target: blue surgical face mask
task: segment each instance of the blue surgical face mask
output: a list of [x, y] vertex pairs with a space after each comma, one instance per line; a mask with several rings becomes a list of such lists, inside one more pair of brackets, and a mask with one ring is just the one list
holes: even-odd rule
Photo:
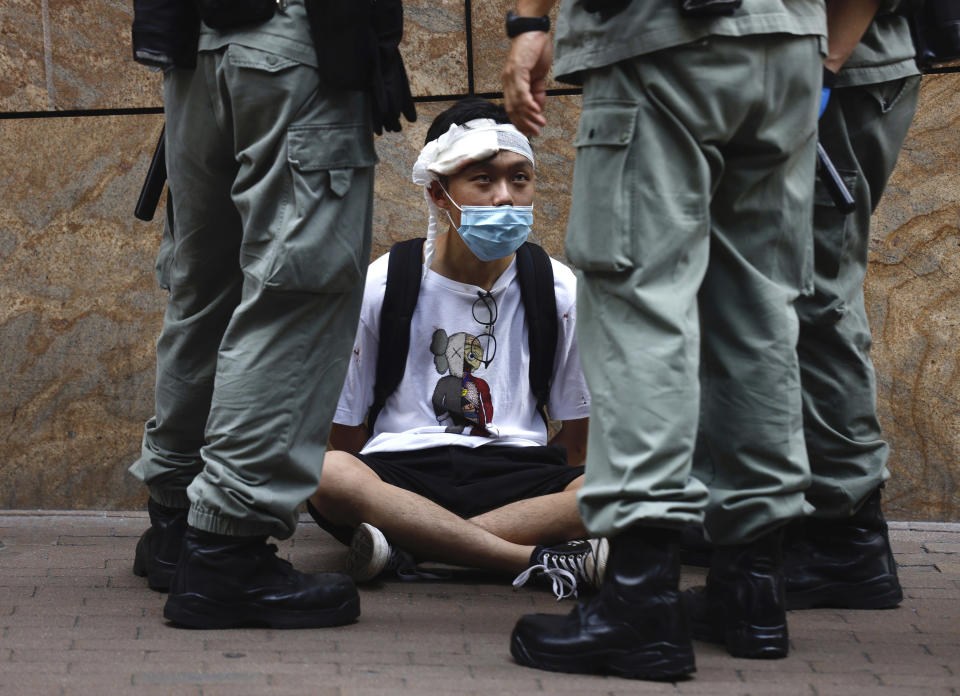
[[447, 193], [448, 199], [461, 211], [461, 222], [457, 231], [470, 250], [482, 261], [490, 261], [506, 257], [513, 253], [527, 240], [533, 220], [532, 206], [458, 206]]

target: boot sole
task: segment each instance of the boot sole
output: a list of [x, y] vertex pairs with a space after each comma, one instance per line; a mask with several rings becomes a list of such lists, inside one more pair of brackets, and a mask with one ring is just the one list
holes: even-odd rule
[[675, 681], [684, 679], [696, 671], [692, 647], [661, 643], [643, 650], [607, 650], [574, 655], [566, 654], [559, 655], [528, 650], [520, 637], [514, 636], [511, 642], [511, 653], [518, 664], [548, 671], [574, 673], [590, 673], [611, 674], [620, 677], [655, 681]]
[[882, 577], [859, 583], [832, 583], [803, 591], [787, 591], [786, 596], [787, 609], [794, 610], [817, 608], [866, 609], [889, 609], [897, 607], [903, 600], [903, 592], [898, 580], [892, 577]]
[[170, 595], [164, 607], [164, 617], [170, 621], [183, 626], [200, 629], [220, 629], [244, 627], [289, 628], [312, 628], [336, 626], [355, 622], [360, 613], [359, 596], [353, 596], [339, 605], [322, 609], [282, 609], [253, 603], [243, 604], [219, 602], [200, 595], [188, 594]]

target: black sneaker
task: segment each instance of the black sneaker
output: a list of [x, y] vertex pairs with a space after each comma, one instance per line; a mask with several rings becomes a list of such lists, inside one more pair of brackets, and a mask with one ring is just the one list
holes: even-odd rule
[[133, 573], [138, 576], [147, 578], [148, 588], [161, 592], [168, 592], [176, 568], [183, 539], [187, 526], [188, 508], [173, 508], [161, 505], [151, 498], [147, 501], [151, 525], [142, 535], [137, 544], [133, 566]]
[[177, 624], [194, 628], [217, 629], [247, 626], [277, 628], [309, 628], [341, 625], [355, 621], [360, 613], [359, 597], [354, 583], [348, 576], [337, 573], [305, 574], [294, 569], [290, 563], [277, 557], [275, 545], [266, 543], [266, 537], [236, 537], [213, 534], [188, 527], [184, 537], [180, 558], [164, 610], [164, 617]]
[[442, 571], [427, 571], [420, 568], [411, 554], [391, 546], [382, 532], [371, 524], [361, 523], [354, 532], [343, 571], [359, 583], [371, 581], [381, 576], [393, 574], [401, 580], [439, 580], [449, 578], [449, 574]]
[[552, 583], [552, 589], [558, 600], [568, 597], [578, 597], [578, 588], [585, 586], [596, 590], [601, 586], [605, 573], [609, 544], [605, 538], [593, 539], [576, 540], [553, 546], [537, 546], [530, 557], [530, 566], [513, 580], [513, 586], [517, 588], [525, 584], [532, 577], [549, 578]]

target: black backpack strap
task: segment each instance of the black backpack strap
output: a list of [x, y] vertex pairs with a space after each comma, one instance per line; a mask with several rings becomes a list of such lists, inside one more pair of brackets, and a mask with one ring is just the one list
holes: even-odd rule
[[550, 258], [541, 247], [527, 241], [517, 250], [516, 261], [522, 299], [525, 311], [530, 349], [529, 378], [531, 389], [537, 401], [537, 408], [546, 423], [548, 419], [546, 408], [549, 398], [558, 338], [557, 310], [553, 271]]
[[381, 309], [379, 339], [374, 388], [374, 398], [367, 417], [368, 433], [372, 435], [375, 422], [387, 399], [396, 389], [402, 380], [409, 351], [411, 319], [416, 306], [420, 288], [422, 271], [422, 252], [425, 238], [416, 238], [395, 243], [390, 250], [385, 290]]

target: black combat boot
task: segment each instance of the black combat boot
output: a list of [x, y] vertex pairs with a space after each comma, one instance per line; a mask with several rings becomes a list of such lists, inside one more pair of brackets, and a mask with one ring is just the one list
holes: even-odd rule
[[680, 546], [680, 554], [681, 564], [709, 568], [713, 550], [713, 544], [707, 540], [702, 527], [690, 525], [683, 528]]
[[681, 605], [678, 587], [679, 580], [678, 531], [651, 527], [636, 527], [611, 539], [604, 580], [598, 593], [583, 601], [568, 615], [530, 614], [518, 620], [511, 638], [511, 653], [519, 664], [552, 671], [612, 674], [623, 677], [653, 680], [678, 680], [696, 671], [689, 629]]
[[806, 518], [795, 523], [795, 535], [784, 547], [784, 569], [788, 609], [823, 607], [858, 609], [879, 609], [896, 607], [902, 600], [903, 594], [889, 541], [887, 525], [881, 510], [880, 493], [878, 488], [866, 500], [853, 516], [843, 519]]
[[189, 526], [184, 537], [178, 565], [164, 610], [164, 617], [180, 625], [213, 629], [252, 626], [276, 628], [307, 628], [340, 625], [355, 621], [360, 612], [359, 598], [353, 581], [348, 576], [337, 573], [304, 574], [276, 556], [277, 546], [266, 544], [266, 537], [237, 537], [211, 534]]
[[151, 525], [142, 535], [137, 544], [133, 566], [133, 574], [146, 578], [150, 589], [161, 592], [168, 592], [176, 568], [182, 542], [187, 526], [188, 508], [172, 508], [159, 504], [151, 498], [148, 502], [148, 509]]
[[769, 659], [786, 657], [788, 650], [788, 636], [786, 619], [781, 547], [783, 534], [781, 529], [767, 534], [751, 543], [732, 546], [716, 545], [705, 586], [685, 591], [684, 598], [689, 612], [694, 638], [724, 644], [731, 655], [746, 658]]

